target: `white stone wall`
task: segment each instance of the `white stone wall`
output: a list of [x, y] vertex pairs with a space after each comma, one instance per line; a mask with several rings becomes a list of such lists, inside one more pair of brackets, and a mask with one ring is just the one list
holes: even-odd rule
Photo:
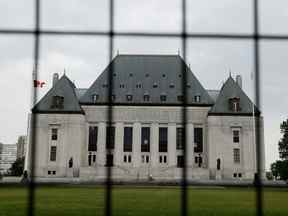
[[[84, 156], [84, 144], [86, 143], [85, 134], [85, 120], [83, 115], [73, 114], [37, 114], [36, 123], [36, 140], [35, 165], [36, 163], [35, 172], [35, 177], [62, 177], [75, 176], [79, 175], [79, 169], [81, 165], [81, 160]], [[50, 149], [51, 145], [56, 146], [56, 161], [50, 161]], [[57, 141], [51, 141], [51, 128], [58, 128], [58, 137]], [[73, 158], [73, 169], [68, 169], [68, 162], [71, 157]], [[57, 171], [55, 175], [52, 175], [53, 171]], [[25, 166], [29, 170], [29, 164]], [[50, 175], [48, 175], [48, 171], [52, 171]], [[29, 159], [25, 162], [29, 163]], [[29, 144], [31, 145], [31, 141]]]
[[[115, 126], [115, 147], [112, 151], [114, 164], [112, 171], [114, 179], [127, 179], [132, 180], [153, 178], [171, 180], [181, 178], [182, 169], [177, 167], [177, 156], [184, 153], [180, 150], [176, 150], [176, 128], [182, 126], [182, 107], [164, 107], [118, 106], [113, 109], [113, 126]], [[107, 106], [83, 106], [86, 115], [70, 114], [37, 114], [37, 129], [36, 176], [47, 177], [54, 177], [54, 175], [48, 175], [48, 170], [56, 171], [56, 177], [79, 176], [85, 180], [94, 179], [104, 179], [106, 172], [106, 138], [107, 116]], [[243, 179], [252, 179], [256, 170], [256, 150], [254, 140], [252, 117], [228, 116], [207, 116], [210, 107], [192, 107], [187, 109], [187, 144], [188, 158], [187, 163], [188, 179], [207, 179], [212, 178], [233, 179], [233, 173], [241, 173]], [[194, 162], [194, 157], [199, 154], [194, 152], [194, 127], [203, 127], [203, 133], [203, 163], [201, 169]], [[98, 126], [97, 152], [92, 153], [96, 156], [96, 162], [88, 167], [88, 148], [89, 126]], [[123, 152], [123, 138], [125, 125], [133, 127], [133, 141], [132, 152]], [[168, 153], [160, 153], [158, 147], [159, 138], [159, 127], [168, 127]], [[54, 144], [51, 140], [51, 130], [54, 126], [59, 129], [57, 145], [57, 162], [50, 162], [50, 146]], [[150, 152], [141, 152], [141, 127], [150, 127]], [[240, 130], [240, 143], [236, 145], [232, 141], [232, 131], [235, 127]], [[233, 160], [233, 147], [240, 147], [240, 164], [235, 164]], [[221, 170], [216, 172], [216, 159], [221, 158]], [[73, 169], [68, 169], [68, 161], [73, 156]], [[124, 155], [131, 157], [132, 161], [128, 163], [123, 161]], [[166, 157], [167, 163], [159, 163], [159, 156]], [[149, 162], [145, 162], [148, 156]]]
[[[227, 179], [235, 179], [233, 175], [235, 173], [237, 173], [237, 179], [238, 177], [238, 173], [241, 173], [243, 179], [253, 179], [254, 175], [256, 171], [256, 150], [254, 130], [254, 125], [253, 118], [248, 116], [209, 116], [208, 119], [208, 157], [210, 172], [210, 178], [216, 178], [216, 163], [217, 159], [220, 158], [221, 160], [221, 170], [217, 172], [217, 174], [220, 174], [222, 178]], [[240, 163], [235, 163], [233, 156], [233, 148], [240, 148]], [[233, 143], [233, 130], [240, 130], [240, 143]], [[264, 163], [264, 157], [263, 160], [263, 165]], [[262, 144], [263, 146], [263, 139]]]

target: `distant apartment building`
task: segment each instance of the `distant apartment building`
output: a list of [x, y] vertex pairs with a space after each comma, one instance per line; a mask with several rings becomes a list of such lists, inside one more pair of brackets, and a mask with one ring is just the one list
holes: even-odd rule
[[17, 145], [15, 144], [4, 144], [0, 143], [0, 173], [2, 174], [7, 173], [12, 164], [15, 162], [16, 158], [17, 149]]
[[23, 136], [19, 136], [18, 139], [16, 146], [17, 144], [17, 159], [19, 158], [23, 158], [25, 156], [26, 148], [26, 143], [27, 137], [22, 135]]

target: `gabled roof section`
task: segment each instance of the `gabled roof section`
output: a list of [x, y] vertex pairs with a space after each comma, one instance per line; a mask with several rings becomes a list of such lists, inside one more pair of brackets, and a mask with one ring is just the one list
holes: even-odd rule
[[[137, 104], [160, 105], [174, 104], [179, 105], [183, 103], [181, 100], [182, 94], [182, 71], [184, 68], [187, 72], [187, 84], [186, 88], [187, 92], [187, 98], [188, 104], [203, 105], [208, 105], [212, 106], [214, 102], [198, 80], [179, 55], [118, 55], [113, 60], [90, 87], [80, 99], [80, 104], [103, 104], [107, 103], [108, 99], [109, 86], [108, 77], [109, 70], [113, 70], [113, 103], [118, 104]], [[167, 96], [165, 101], [160, 99], [160, 94], [166, 94]], [[199, 95], [201, 98], [200, 102], [195, 102], [195, 96]], [[93, 94], [98, 95], [97, 100], [93, 102], [92, 96]], [[132, 100], [127, 100], [127, 95], [132, 95]], [[149, 100], [144, 100], [144, 95], [149, 95]]]
[[[79, 104], [76, 93], [76, 88], [75, 86], [68, 77], [64, 74], [57, 82], [40, 101], [36, 104], [32, 110], [32, 112], [37, 113], [69, 113], [82, 114], [84, 113]], [[63, 108], [54, 108], [51, 106], [53, 102], [53, 97], [55, 96], [59, 96], [64, 98], [63, 104]]]
[[[253, 115], [253, 105], [254, 107], [254, 111], [255, 115], [259, 115], [260, 111], [258, 109], [244, 92], [231, 76], [227, 79], [227, 80], [222, 87], [218, 96], [216, 102], [209, 112], [209, 115]], [[240, 99], [240, 110], [238, 111], [233, 111], [229, 109], [229, 99], [233, 99], [231, 98], [236, 98]]]

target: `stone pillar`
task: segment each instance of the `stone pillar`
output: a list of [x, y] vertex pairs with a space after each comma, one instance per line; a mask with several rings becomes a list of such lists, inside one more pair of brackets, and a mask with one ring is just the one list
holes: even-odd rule
[[106, 123], [102, 122], [100, 122], [98, 128], [98, 135], [97, 152], [96, 161], [98, 165], [103, 166], [105, 165], [106, 161]]
[[186, 127], [186, 145], [187, 153], [187, 164], [186, 162], [187, 167], [192, 168], [194, 163], [194, 127], [192, 123], [188, 123]]
[[159, 127], [158, 123], [152, 123], [151, 126], [151, 142], [150, 146], [151, 156], [151, 164], [152, 168], [153, 168], [157, 167], [159, 162], [158, 163], [159, 149], [158, 143], [159, 139]]
[[141, 124], [138, 122], [133, 124], [133, 137], [132, 156], [132, 162], [134, 167], [139, 167], [141, 162]]
[[114, 161], [115, 166], [121, 166], [123, 161], [123, 147], [124, 129], [124, 124], [121, 122], [117, 122], [115, 125], [115, 142], [114, 157], [115, 163]]
[[176, 166], [176, 123], [169, 123], [168, 126], [168, 165], [171, 166]]

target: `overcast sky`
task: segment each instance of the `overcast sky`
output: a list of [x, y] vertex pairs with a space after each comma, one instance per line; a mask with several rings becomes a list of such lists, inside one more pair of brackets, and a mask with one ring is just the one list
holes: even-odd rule
[[[1, 73], [0, 86], [0, 143], [16, 143], [18, 135], [27, 134], [27, 121], [30, 103], [32, 64], [33, 36], [22, 36], [0, 35], [0, 69]], [[64, 67], [69, 78], [74, 81], [77, 87], [88, 88], [97, 77], [108, 64], [108, 38], [102, 37], [42, 36], [41, 40], [41, 46], [39, 78], [48, 84], [38, 92], [41, 97], [51, 86], [52, 74], [56, 72], [63, 74]], [[243, 77], [243, 87], [247, 94], [253, 99], [253, 83], [250, 76], [253, 72], [253, 41], [209, 40], [189, 39], [187, 45], [187, 64], [191, 64], [191, 69], [206, 89], [219, 89], [231, 70], [233, 77], [240, 73]], [[262, 108], [265, 124], [265, 134], [266, 168], [272, 162], [278, 158], [278, 141], [280, 137], [279, 124], [288, 117], [288, 76], [286, 70], [288, 63], [288, 41], [261, 41], [261, 66]], [[189, 32], [238, 33], [251, 33], [253, 29], [252, 20], [252, 0], [187, 0], [187, 28]], [[181, 0], [115, 0], [115, 27], [117, 31], [130, 31], [181, 32]], [[42, 2], [41, 9], [41, 29], [76, 30], [108, 30], [108, 1], [102, 0], [47, 0]], [[177, 54], [181, 50], [181, 40], [177, 39], [130, 38], [115, 37], [115, 55], [118, 49], [120, 54]], [[33, 28], [33, 0], [0, 0], [0, 28], [16, 28], [29, 29]], [[288, 0], [260, 0], [260, 32], [265, 33], [287, 34], [288, 8]]]

